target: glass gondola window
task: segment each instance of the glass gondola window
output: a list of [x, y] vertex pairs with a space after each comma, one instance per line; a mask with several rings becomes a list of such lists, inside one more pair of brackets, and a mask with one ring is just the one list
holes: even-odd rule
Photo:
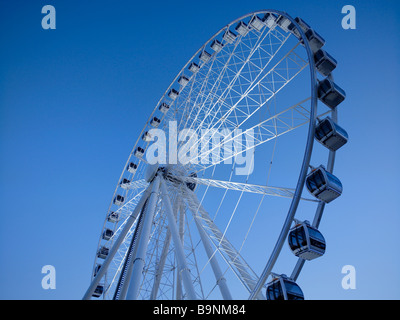
[[348, 139], [348, 133], [341, 127], [337, 125], [335, 125], [335, 128], [338, 133], [347, 139]]
[[320, 140], [326, 136], [331, 132], [332, 132], [332, 127], [330, 122], [328, 121], [321, 121], [318, 126], [315, 133], [317, 139]]
[[264, 24], [262, 20], [256, 15], [254, 15], [250, 22], [250, 27], [254, 28], [255, 30], [259, 31], [263, 28]]
[[321, 121], [319, 121], [316, 127], [315, 132], [315, 139], [323, 145], [332, 151], [336, 151], [348, 142], [348, 135], [346, 131], [333, 121], [330, 117], [327, 117]]
[[285, 280], [285, 287], [288, 301], [289, 300], [304, 300], [304, 296], [302, 291], [298, 285], [293, 282]]
[[289, 245], [293, 251], [297, 249], [302, 247], [307, 246], [307, 241], [304, 229], [303, 227], [299, 227], [301, 228], [296, 228], [289, 233]]
[[307, 183], [309, 190], [315, 190], [321, 188], [324, 184], [324, 178], [322, 173], [320, 170], [316, 170], [318, 171], [314, 172], [313, 179], [307, 179]]
[[334, 183], [338, 186], [342, 187], [342, 184], [340, 180], [335, 176], [327, 171], [326, 170], [326, 174], [328, 178], [328, 180]]
[[212, 47], [210, 48], [216, 52], [220, 52], [222, 49], [223, 48], [223, 44], [219, 41], [217, 39], [213, 40], [213, 41], [210, 46]]
[[94, 297], [98, 298], [103, 294], [104, 288], [102, 285], [98, 285], [94, 291], [93, 296]]
[[280, 281], [275, 281], [267, 287], [267, 299], [270, 300], [284, 300], [284, 296], [282, 291], [282, 287], [281, 286]]
[[324, 250], [326, 249], [325, 239], [323, 238], [321, 233], [317, 230], [309, 227], [308, 230], [308, 231], [310, 238], [310, 245], [318, 248]]
[[339, 104], [345, 100], [346, 96], [346, 94], [344, 90], [328, 78], [325, 78], [325, 79], [319, 82], [318, 89], [318, 98], [326, 105], [332, 109], [336, 108]]
[[292, 280], [283, 275], [282, 274], [279, 278], [275, 279], [270, 283], [269, 283], [267, 287], [266, 294], [267, 300], [304, 300], [304, 296], [302, 291], [300, 287]]

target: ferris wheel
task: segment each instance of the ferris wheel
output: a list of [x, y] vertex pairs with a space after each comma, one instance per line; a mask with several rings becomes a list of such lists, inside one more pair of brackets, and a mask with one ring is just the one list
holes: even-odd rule
[[185, 64], [160, 99], [142, 129], [121, 174], [105, 218], [97, 247], [90, 284], [83, 298], [124, 299], [304, 299], [303, 291], [296, 282], [305, 262], [320, 257], [325, 253], [326, 242], [319, 228], [325, 205], [341, 195], [343, 186], [333, 172], [336, 151], [348, 141], [348, 134], [338, 124], [337, 107], [345, 98], [345, 92], [334, 81], [332, 73], [338, 63], [325, 49], [325, 40], [301, 18], [292, 18], [287, 13], [274, 10], [262, 10], [245, 15], [233, 21], [214, 34]]

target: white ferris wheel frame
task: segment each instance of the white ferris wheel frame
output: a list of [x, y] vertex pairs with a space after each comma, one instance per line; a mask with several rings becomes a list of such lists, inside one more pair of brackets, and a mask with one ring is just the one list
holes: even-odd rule
[[[315, 200], [302, 198], [302, 193], [309, 166], [313, 148], [317, 111], [318, 96], [317, 91], [318, 82], [312, 49], [305, 39], [304, 44], [308, 59], [307, 64], [301, 67], [309, 66], [311, 95], [310, 101], [311, 105], [310, 112], [305, 116], [308, 127], [307, 140], [301, 168], [295, 189], [262, 186], [193, 177], [181, 176], [182, 185], [181, 192], [186, 201], [187, 208], [191, 211], [196, 226], [207, 254], [223, 299], [233, 299], [218, 263], [214, 258], [213, 240], [220, 244], [218, 250], [229, 265], [233, 266], [238, 276], [249, 292], [249, 299], [266, 299], [261, 290], [270, 275], [286, 239], [300, 200]], [[272, 253], [261, 275], [257, 276], [240, 254], [213, 222], [207, 211], [203, 207], [194, 192], [184, 186], [189, 182], [210, 186], [248, 192], [286, 197], [292, 198], [288, 213]], [[83, 298], [89, 300], [126, 238], [134, 232], [132, 226], [136, 225], [136, 229], [140, 229], [140, 236], [136, 240], [136, 254], [130, 270], [130, 282], [137, 284], [123, 287], [122, 297], [129, 299], [136, 299], [139, 288], [139, 278], [142, 273], [152, 220], [159, 201], [158, 193], [164, 204], [169, 228], [166, 236], [165, 247], [173, 240], [180, 277], [188, 299], [198, 299], [189, 273], [180, 239], [180, 230], [183, 226], [177, 224], [177, 216], [180, 210], [178, 201], [172, 202], [166, 188], [165, 178], [159, 173], [151, 182], [141, 179], [131, 182], [127, 188], [131, 190], [135, 189], [142, 190], [120, 208], [120, 213], [125, 215], [126, 219], [115, 231], [111, 248], [101, 266], [92, 280]], [[247, 14], [233, 21], [213, 35], [192, 57], [178, 74], [167, 89], [148, 119], [146, 123], [149, 124], [156, 113], [160, 104], [164, 101], [173, 85], [188, 66], [205, 48], [219, 34], [234, 24], [248, 17], [269, 13], [284, 17], [292, 23], [300, 34], [300, 38], [307, 39], [301, 27], [291, 16], [284, 12], [275, 10], [262, 10]], [[256, 144], [265, 142], [271, 132], [268, 127], [278, 116], [278, 114], [252, 127], [257, 129], [259, 136], [255, 137]], [[317, 200], [318, 206], [314, 217], [313, 226], [318, 228], [326, 203]], [[306, 260], [300, 258], [291, 275], [292, 279], [296, 280]], [[329, 151], [329, 155], [327, 167], [328, 171], [333, 172], [335, 151]], [[125, 167], [126, 168], [148, 125], [146, 125], [140, 133]], [[284, 111], [304, 113], [302, 106], [302, 101]], [[160, 275], [156, 273], [153, 291], [149, 298], [156, 298], [157, 282]], [[303, 123], [287, 127], [281, 134], [294, 129]], [[337, 121], [337, 111], [332, 109], [331, 114], [333, 119]], [[166, 253], [162, 253], [159, 264], [165, 263]], [[139, 228], [139, 218], [142, 214], [144, 218]], [[116, 196], [119, 186], [117, 184], [113, 198]], [[107, 212], [112, 212], [112, 201]], [[244, 137], [249, 131], [239, 133]], [[119, 182], [123, 177], [124, 171], [119, 178]], [[278, 136], [277, 128], [274, 136]], [[161, 122], [168, 116], [164, 115]], [[103, 231], [107, 221], [105, 219]]]

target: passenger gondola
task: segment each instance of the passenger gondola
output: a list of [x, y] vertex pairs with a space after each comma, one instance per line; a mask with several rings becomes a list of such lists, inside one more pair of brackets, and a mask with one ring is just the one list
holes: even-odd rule
[[304, 295], [300, 287], [291, 279], [283, 274], [275, 278], [267, 285], [266, 294], [267, 300], [304, 300]]
[[265, 25], [263, 21], [256, 15], [254, 15], [252, 19], [250, 21], [249, 26], [254, 29], [258, 31], [262, 31], [261, 30], [264, 26]]
[[335, 69], [337, 65], [337, 61], [329, 54], [325, 51], [321, 49], [316, 52], [315, 52], [314, 56], [315, 66], [320, 73], [325, 76], [327, 76]]
[[272, 13], [266, 13], [264, 16], [262, 21], [265, 23], [268, 28], [272, 28], [275, 24], [277, 19], [277, 16]]
[[235, 29], [240, 35], [244, 36], [248, 35], [247, 34], [250, 30], [246, 23], [245, 23], [242, 21], [241, 21], [236, 25]]
[[315, 139], [330, 150], [333, 151], [339, 150], [338, 149], [348, 142], [348, 135], [346, 131], [332, 120], [330, 117], [326, 117], [326, 118], [320, 121], [317, 125], [315, 131]]
[[223, 44], [219, 41], [216, 39], [214, 39], [210, 46], [212, 50], [214, 50], [216, 52], [220, 52], [222, 50], [223, 46]]
[[108, 248], [104, 246], [103, 246], [98, 250], [97, 255], [99, 258], [104, 259], [106, 258], [109, 252], [109, 248]]
[[345, 99], [346, 95], [344, 90], [334, 83], [331, 79], [327, 78], [325, 78], [325, 79], [319, 82], [318, 89], [318, 98], [325, 104], [332, 109], [336, 107]]
[[153, 140], [151, 139], [153, 139], [151, 135], [147, 130], [142, 136], [142, 140], [146, 142], [149, 142]]
[[130, 181], [131, 182], [129, 179], [123, 178], [120, 183], [120, 187], [124, 189], [128, 189], [130, 185]]
[[104, 286], [102, 285], [98, 285], [94, 291], [92, 295], [94, 297], [98, 298], [102, 295], [104, 290]]
[[163, 102], [159, 107], [159, 110], [163, 113], [165, 114], [169, 109], [169, 105]]
[[127, 167], [127, 171], [129, 171], [131, 173], [135, 173], [137, 169], [137, 164], [136, 164], [132, 162], [130, 162]]
[[181, 75], [178, 80], [178, 83], [182, 86], [186, 86], [187, 84], [190, 80], [189, 78], [184, 75]]
[[233, 43], [236, 39], [237, 35], [233, 32], [228, 29], [224, 34], [223, 37], [224, 40], [229, 44]]
[[[196, 186], [196, 183], [192, 182], [187, 182], [186, 184], [188, 188], [192, 191], [194, 191]], [[196, 178], [197, 176], [198, 175], [194, 172], [190, 174], [189, 177], [191, 177]]]
[[111, 212], [110, 212], [107, 218], [107, 222], [108, 221], [112, 223], [113, 223], [117, 222], [119, 218], [119, 214], [113, 211]]
[[173, 88], [169, 91], [168, 96], [173, 100], [174, 100], [178, 97], [179, 93], [178, 91]]
[[311, 226], [307, 220], [294, 226], [290, 231], [288, 237], [288, 242], [291, 249], [294, 254], [298, 257], [307, 260], [312, 260], [321, 256], [325, 253], [326, 245], [325, 239], [319, 230]]
[[282, 15], [277, 18], [276, 23], [286, 32], [290, 31], [294, 26], [290, 20], [284, 16], [283, 17]]
[[206, 51], [202, 51], [200, 55], [199, 54], [199, 59], [205, 63], [207, 63], [211, 58], [211, 54]]
[[324, 38], [315, 31], [314, 30], [310, 28], [306, 33], [305, 31], [305, 35], [309, 43], [310, 47], [313, 52], [316, 52], [324, 46], [325, 42]]
[[144, 154], [145, 150], [143, 148], [139, 147], [138, 146], [135, 150], [134, 155], [139, 158], [141, 158]]
[[309, 192], [314, 195], [317, 199], [321, 200], [326, 203], [328, 203], [339, 197], [341, 195], [343, 187], [339, 179], [335, 176], [329, 172], [322, 166], [313, 169], [306, 179], [306, 186]]
[[114, 199], [114, 204], [115, 204], [119, 206], [123, 204], [124, 202], [124, 197], [120, 195], [116, 195], [116, 197]]
[[103, 239], [107, 241], [111, 239], [111, 238], [114, 234], [114, 232], [110, 229], [106, 228], [108, 229], [105, 229], [103, 233], [102, 238]]
[[161, 121], [161, 120], [156, 117], [153, 117], [153, 118], [150, 123], [150, 125], [156, 128], [160, 125]]
[[96, 264], [96, 265], [93, 272], [93, 277], [95, 277], [100, 269], [102, 265], [100, 264]]
[[193, 73], [196, 73], [200, 68], [200, 66], [194, 62], [193, 62], [189, 65], [188, 69]]

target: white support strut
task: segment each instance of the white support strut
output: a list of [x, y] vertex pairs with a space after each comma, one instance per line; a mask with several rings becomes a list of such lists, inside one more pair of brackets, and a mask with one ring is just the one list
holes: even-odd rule
[[144, 212], [144, 219], [142, 228], [138, 240], [139, 238], [138, 246], [135, 259], [134, 258], [131, 279], [128, 291], [126, 297], [127, 300], [136, 300], [137, 298], [140, 287], [140, 281], [145, 263], [146, 252], [154, 214], [155, 208], [158, 200], [158, 196], [160, 183], [160, 177], [157, 175], [152, 184], [152, 188], [150, 196]]
[[127, 220], [127, 221], [117, 240], [115, 242], [100, 269], [92, 281], [83, 298], [83, 300], [89, 300], [91, 297], [98, 284], [101, 279], [105, 274], [111, 262], [119, 248], [129, 231], [150, 194], [150, 186], [144, 191], [143, 195], [132, 213]]
[[209, 260], [214, 273], [215, 278], [220, 290], [222, 296], [224, 300], [232, 300], [232, 297], [227, 285], [226, 280], [223, 276], [223, 274], [220, 268], [217, 260], [209, 240], [197, 216], [195, 216], [195, 223], [197, 228], [206, 253]]
[[196, 300], [197, 298], [196, 293], [194, 289], [188, 266], [186, 262], [184, 251], [179, 234], [172, 206], [164, 180], [161, 180], [161, 192], [163, 203], [165, 207], [167, 215], [168, 222], [168, 226], [171, 233], [172, 238], [174, 245], [179, 270], [186, 293], [189, 300]]

